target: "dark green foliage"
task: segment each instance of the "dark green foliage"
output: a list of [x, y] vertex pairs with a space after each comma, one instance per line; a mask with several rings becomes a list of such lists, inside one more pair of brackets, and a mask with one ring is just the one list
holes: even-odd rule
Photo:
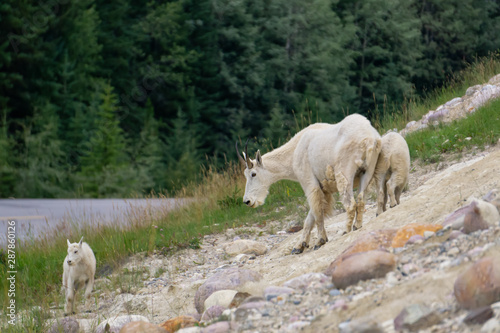
[[256, 137], [263, 151], [281, 145], [292, 135], [313, 121], [336, 122], [349, 113], [361, 113], [378, 119], [402, 103], [425, 94], [478, 57], [486, 56], [500, 48], [500, 7], [496, 1], [449, 0], [439, 1], [368, 0], [364, 1], [330, 0], [171, 0], [166, 2], [127, 0], [108, 1], [100, 0], [63, 1], [4, 0], [0, 5], [0, 28], [5, 38], [0, 43], [0, 197], [100, 197], [142, 195], [151, 191], [173, 191], [190, 182], [197, 182], [206, 163], [219, 168], [228, 160], [235, 160], [234, 142]]

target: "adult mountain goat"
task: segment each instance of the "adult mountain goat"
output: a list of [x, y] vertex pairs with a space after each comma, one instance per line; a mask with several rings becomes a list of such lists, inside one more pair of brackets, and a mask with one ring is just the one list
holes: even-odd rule
[[96, 260], [93, 252], [89, 245], [83, 241], [83, 236], [79, 242], [80, 243], [71, 243], [67, 240], [68, 247], [67, 254], [63, 264], [63, 277], [62, 281], [65, 292], [66, 299], [65, 310], [65, 314], [70, 314], [75, 313], [75, 306], [76, 292], [83, 287], [85, 287], [85, 307], [88, 311], [91, 292], [94, 284], [94, 278], [96, 267]]
[[[381, 147], [381, 137], [365, 117], [354, 113], [335, 125], [320, 123], [311, 125], [296, 134], [290, 141], [278, 148], [262, 156], [258, 150], [254, 161], [248, 157], [247, 146], [245, 148], [244, 157], [241, 156], [236, 145], [236, 151], [241, 161], [247, 165], [244, 173], [247, 180], [243, 202], [250, 207], [254, 208], [263, 204], [271, 184], [282, 179], [297, 181], [301, 184], [307, 198], [310, 208], [304, 224], [303, 234], [297, 247], [293, 247], [292, 254], [302, 253], [309, 246], [310, 234], [315, 223], [317, 227], [319, 240], [314, 249], [321, 247], [328, 241], [324, 224], [325, 217], [333, 214], [333, 192], [340, 192], [343, 196], [343, 204], [347, 212], [346, 232], [350, 232], [354, 224], [354, 230], [361, 228], [364, 209], [364, 193], [372, 178]], [[354, 197], [354, 180], [359, 181], [359, 191], [356, 201]]]

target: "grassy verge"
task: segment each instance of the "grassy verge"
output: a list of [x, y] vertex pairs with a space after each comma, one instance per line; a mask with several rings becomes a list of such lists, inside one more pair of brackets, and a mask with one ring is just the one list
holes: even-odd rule
[[[243, 205], [244, 178], [238, 166], [230, 165], [224, 172], [206, 171], [202, 184], [185, 189], [180, 195], [191, 194], [190, 203], [178, 209], [166, 213], [162, 216], [151, 216], [141, 211], [129, 211], [122, 226], [103, 226], [80, 229], [74, 226], [52, 235], [33, 241], [18, 243], [17, 247], [16, 302], [18, 317], [22, 324], [13, 331], [33, 332], [42, 330], [43, 322], [47, 317], [50, 309], [61, 309], [64, 304], [64, 299], [61, 291], [62, 265], [67, 250], [66, 239], [77, 241], [83, 235], [94, 251], [97, 263], [97, 277], [106, 276], [122, 263], [124, 259], [135, 253], [144, 252], [151, 253], [155, 251], [168, 254], [182, 248], [198, 248], [205, 234], [219, 232], [225, 229], [280, 219], [296, 210], [296, 203], [305, 201], [299, 184], [287, 181], [278, 182], [271, 187], [266, 205], [253, 210]], [[8, 306], [7, 255], [0, 249], [0, 292], [3, 309]], [[1, 312], [0, 331], [7, 329], [3, 319], [7, 317]], [[279, 210], [275, 209], [286, 205], [289, 209]]]
[[399, 106], [382, 105], [379, 110], [374, 111], [377, 116], [374, 122], [375, 127], [379, 129], [381, 133], [396, 128], [400, 130], [404, 128], [408, 122], [419, 119], [430, 110], [434, 110], [439, 106], [446, 103], [454, 98], [463, 96], [469, 87], [479, 84], [484, 84], [493, 76], [500, 73], [500, 54], [492, 54], [491, 56], [479, 59], [475, 62], [471, 64], [465, 69], [449, 77], [447, 83], [442, 87], [430, 92], [423, 97], [416, 97], [414, 96], [407, 98], [403, 104]]
[[496, 144], [500, 136], [500, 98], [486, 105], [464, 119], [445, 125], [440, 125], [428, 128], [424, 130], [411, 133], [406, 137], [412, 159], [420, 159], [425, 162], [432, 163], [438, 162], [443, 153], [457, 152], [461, 152], [468, 148], [475, 147], [482, 149], [487, 145]]
[[[231, 164], [222, 172], [206, 170], [201, 184], [187, 186], [178, 196], [193, 198], [192, 202], [179, 209], [159, 215], [153, 215], [131, 210], [121, 228], [110, 226], [103, 226], [81, 229], [73, 226], [40, 240], [18, 244], [17, 251], [16, 301], [18, 318], [22, 323], [13, 332], [40, 332], [50, 309], [62, 308], [64, 301], [61, 290], [62, 262], [66, 254], [66, 237], [76, 242], [82, 234], [94, 250], [97, 261], [97, 277], [106, 276], [132, 254], [142, 252], [153, 252], [174, 253], [178, 248], [198, 247], [204, 235], [221, 231], [227, 228], [254, 224], [269, 220], [275, 220], [294, 213], [305, 201], [301, 187], [298, 183], [282, 181], [272, 186], [265, 205], [256, 209], [250, 209], [242, 204], [245, 181], [239, 166]], [[428, 162], [436, 162], [443, 153], [461, 151], [469, 147], [481, 147], [495, 143], [500, 136], [500, 101], [494, 101], [476, 112], [466, 119], [448, 125], [444, 125], [409, 134], [406, 138], [411, 152], [412, 159], [421, 159]], [[384, 110], [384, 117], [376, 124], [381, 132], [394, 128], [403, 128], [408, 121], [419, 119], [422, 115], [453, 98], [464, 94], [467, 87], [485, 82], [493, 75], [500, 72], [500, 62], [492, 57], [470, 66], [467, 70], [452, 78], [447, 86], [432, 93], [424, 100], [409, 100], [400, 111], [392, 113]], [[5, 310], [8, 304], [7, 255], [0, 250], [0, 302]], [[6, 331], [4, 322], [5, 312], [1, 313], [0, 330]], [[276, 207], [286, 207], [280, 211]]]

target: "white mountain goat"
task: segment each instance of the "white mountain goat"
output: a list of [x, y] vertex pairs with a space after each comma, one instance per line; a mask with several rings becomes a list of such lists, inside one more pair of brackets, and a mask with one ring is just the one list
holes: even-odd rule
[[382, 148], [377, 163], [373, 179], [377, 187], [378, 201], [377, 215], [386, 211], [387, 197], [389, 195], [391, 208], [400, 203], [400, 196], [409, 178], [410, 162], [410, 155], [408, 146], [404, 138], [399, 134], [395, 132], [390, 132], [382, 136]]
[[71, 243], [67, 239], [68, 249], [68, 253], [64, 261], [63, 268], [63, 278], [62, 282], [66, 297], [65, 314], [73, 314], [75, 306], [76, 292], [84, 286], [85, 286], [85, 306], [86, 310], [89, 310], [90, 295], [94, 284], [94, 278], [96, 267], [96, 260], [93, 252], [87, 243], [83, 242], [83, 236], [79, 243]]
[[[248, 157], [246, 145], [243, 159], [236, 146], [236, 151], [241, 161], [247, 165], [244, 173], [247, 180], [243, 202], [250, 207], [254, 208], [263, 204], [268, 193], [270, 185], [281, 179], [289, 179], [300, 183], [307, 197], [310, 209], [304, 224], [304, 230], [298, 246], [292, 250], [292, 254], [302, 253], [305, 248], [309, 247], [310, 233], [315, 223], [317, 227], [319, 240], [314, 249], [321, 247], [328, 241], [324, 224], [325, 217], [333, 214], [333, 200], [332, 193], [339, 192], [343, 195], [343, 204], [347, 212], [346, 232], [350, 232], [355, 218], [354, 230], [361, 228], [364, 209], [364, 193], [372, 178], [381, 148], [381, 141], [380, 136], [365, 117], [354, 113], [335, 125], [322, 123], [310, 125], [295, 135], [290, 141], [278, 148], [262, 156], [258, 150], [254, 161]], [[355, 178], [359, 179], [359, 192], [356, 202], [353, 192]]]

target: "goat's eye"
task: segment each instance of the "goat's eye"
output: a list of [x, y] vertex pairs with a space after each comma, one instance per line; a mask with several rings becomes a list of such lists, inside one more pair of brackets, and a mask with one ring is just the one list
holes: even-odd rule
[[75, 255], [78, 251], [76, 250], [74, 251]]
[[256, 173], [254, 172], [250, 175], [253, 177], [257, 176], [256, 175]]

